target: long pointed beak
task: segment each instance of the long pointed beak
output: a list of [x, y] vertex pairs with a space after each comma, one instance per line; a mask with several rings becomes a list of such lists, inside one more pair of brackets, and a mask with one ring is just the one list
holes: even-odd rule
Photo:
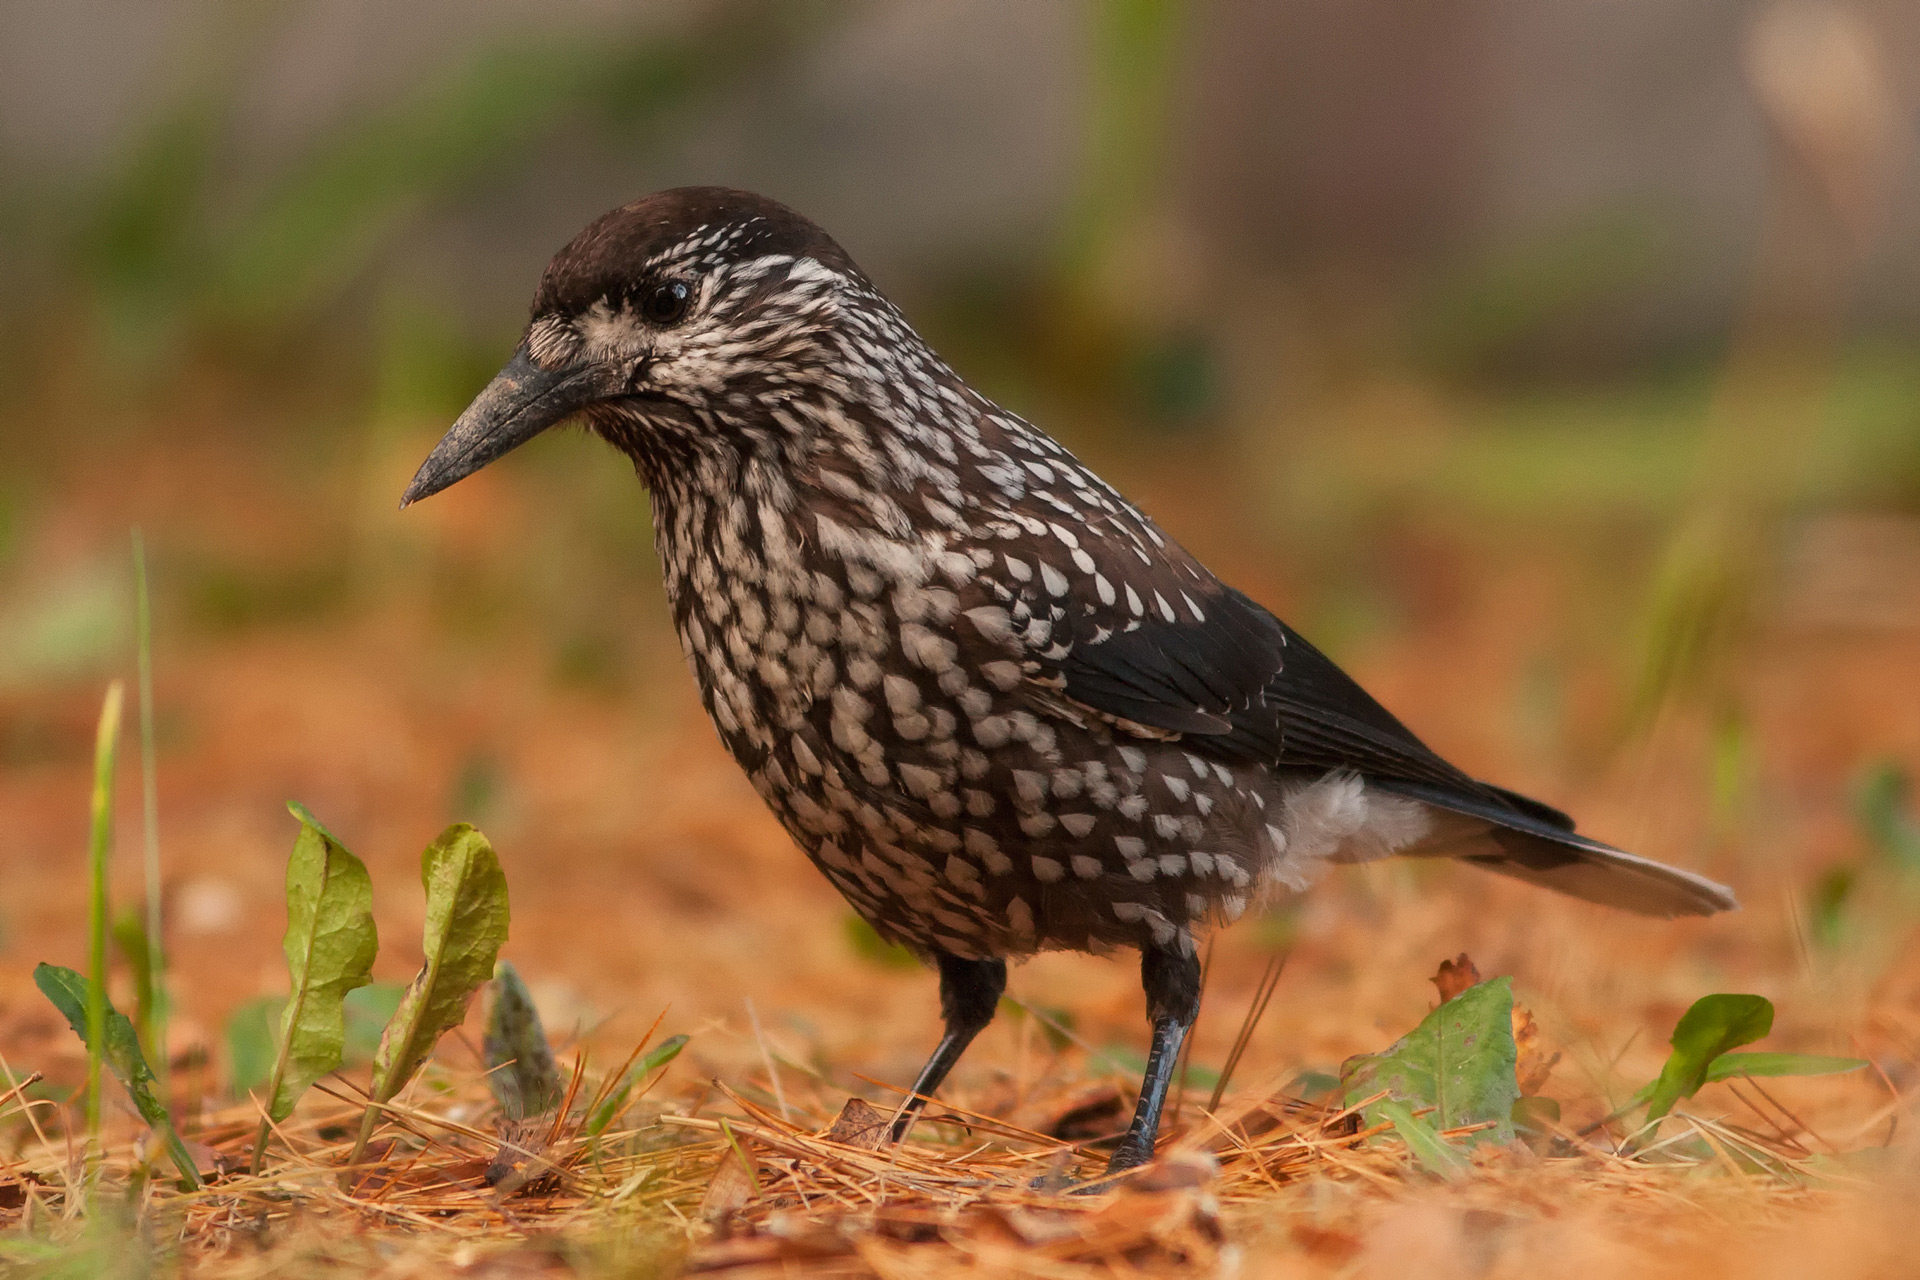
[[596, 365], [580, 365], [549, 372], [534, 363], [524, 342], [506, 365], [468, 407], [425, 459], [400, 501], [400, 508], [442, 491], [615, 389], [607, 386], [609, 371]]

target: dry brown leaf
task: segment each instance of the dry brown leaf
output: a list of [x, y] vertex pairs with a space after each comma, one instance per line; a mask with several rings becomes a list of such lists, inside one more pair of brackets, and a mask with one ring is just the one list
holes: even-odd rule
[[1442, 961], [1435, 975], [1429, 980], [1436, 986], [1442, 1005], [1482, 981], [1481, 975], [1467, 953], [1461, 952], [1455, 959]]
[[699, 1212], [701, 1218], [710, 1223], [723, 1224], [752, 1201], [758, 1193], [759, 1173], [757, 1155], [752, 1144], [744, 1138], [738, 1138], [735, 1143], [723, 1151], [702, 1199]]
[[892, 1118], [858, 1097], [850, 1097], [831, 1127], [823, 1136], [828, 1140], [847, 1146], [866, 1149], [877, 1149], [885, 1144]]
[[1545, 1083], [1561, 1055], [1557, 1050], [1549, 1054], [1542, 1043], [1540, 1030], [1528, 1009], [1516, 1002], [1511, 1010], [1512, 1028], [1516, 1049], [1516, 1078], [1520, 1094], [1527, 1097], [1536, 1094]]

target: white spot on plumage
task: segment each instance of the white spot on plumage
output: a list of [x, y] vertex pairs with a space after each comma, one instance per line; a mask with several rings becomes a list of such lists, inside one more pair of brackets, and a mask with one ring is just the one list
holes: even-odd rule
[[1098, 821], [1094, 815], [1082, 813], [1065, 813], [1059, 815], [1060, 824], [1072, 836], [1078, 839], [1088, 837]]

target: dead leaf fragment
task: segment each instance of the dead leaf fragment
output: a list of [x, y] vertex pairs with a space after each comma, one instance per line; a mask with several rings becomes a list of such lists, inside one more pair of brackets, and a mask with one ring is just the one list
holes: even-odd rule
[[1524, 1096], [1536, 1094], [1545, 1083], [1561, 1055], [1557, 1050], [1549, 1054], [1542, 1043], [1540, 1029], [1527, 1008], [1515, 1002], [1511, 1014], [1513, 1035], [1516, 1047], [1516, 1078], [1520, 1094]]
[[1446, 1003], [1482, 981], [1481, 975], [1467, 953], [1461, 951], [1455, 959], [1442, 961], [1435, 975], [1430, 979], [1437, 988], [1441, 1003]]
[[737, 1138], [737, 1151], [731, 1146], [724, 1150], [701, 1202], [699, 1213], [701, 1218], [710, 1223], [723, 1224], [752, 1201], [757, 1193], [759, 1172], [756, 1150], [746, 1138]]
[[823, 1136], [828, 1140], [846, 1146], [867, 1149], [878, 1149], [885, 1144], [891, 1118], [862, 1099], [853, 1096], [847, 1100], [832, 1126]]

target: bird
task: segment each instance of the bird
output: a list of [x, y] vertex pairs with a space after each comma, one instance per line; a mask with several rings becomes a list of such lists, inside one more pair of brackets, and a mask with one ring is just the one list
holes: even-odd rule
[[892, 1125], [896, 1142], [996, 1012], [1012, 961], [1044, 951], [1138, 952], [1151, 1042], [1136, 1107], [1106, 1166], [1116, 1176], [1151, 1161], [1172, 1074], [1201, 1002], [1198, 938], [1279, 896], [1303, 892], [1325, 867], [1393, 856], [1452, 859], [1588, 901], [1652, 917], [1706, 916], [1738, 905], [1726, 886], [1585, 837], [1557, 808], [1473, 778], [1440, 757], [1300, 634], [1220, 578], [1051, 436], [983, 395], [938, 356], [833, 238], [782, 203], [737, 189], [700, 186], [659, 191], [594, 219], [545, 266], [519, 346], [423, 461], [400, 506], [434, 495], [560, 422], [575, 418], [630, 459], [652, 498], [655, 541], [675, 631], [719, 738], [796, 844], [881, 937], [910, 949], [937, 970], [944, 1032]]

